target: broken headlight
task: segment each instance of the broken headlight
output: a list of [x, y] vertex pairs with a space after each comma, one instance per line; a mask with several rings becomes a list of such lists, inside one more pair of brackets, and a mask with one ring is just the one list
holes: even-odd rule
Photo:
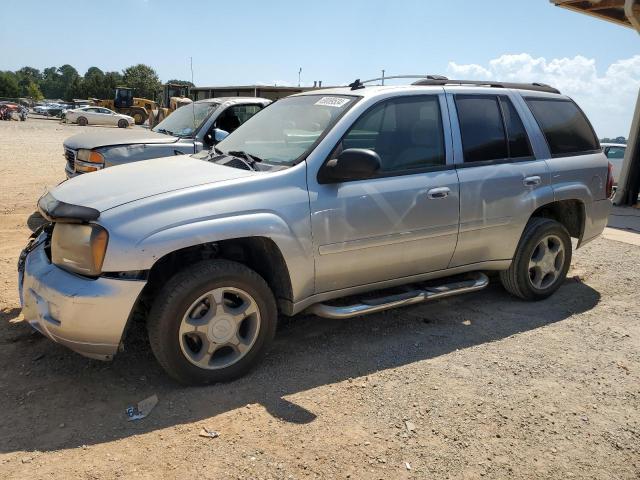
[[52, 263], [66, 270], [83, 275], [94, 277], [100, 275], [108, 242], [108, 233], [103, 227], [93, 224], [56, 223], [53, 230], [51, 246]]

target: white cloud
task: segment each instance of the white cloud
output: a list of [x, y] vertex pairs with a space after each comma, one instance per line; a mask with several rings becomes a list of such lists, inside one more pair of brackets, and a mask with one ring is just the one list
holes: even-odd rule
[[500, 56], [492, 60], [486, 65], [449, 63], [447, 71], [450, 78], [479, 79], [525, 82], [540, 82], [549, 84], [557, 88], [563, 93], [572, 97], [585, 111], [594, 125], [599, 137], [609, 136], [628, 135], [634, 108], [640, 86], [640, 55], [616, 61], [603, 72], [599, 72], [594, 59], [589, 59], [579, 55], [572, 58], [560, 58], [548, 60], [542, 57], [535, 58], [527, 53]]

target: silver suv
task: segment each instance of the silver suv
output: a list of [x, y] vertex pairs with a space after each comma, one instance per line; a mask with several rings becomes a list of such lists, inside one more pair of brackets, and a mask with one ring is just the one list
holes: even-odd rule
[[250, 97], [221, 97], [197, 101], [179, 108], [152, 129], [135, 128], [126, 130], [100, 129], [93, 129], [71, 136], [64, 141], [65, 171], [67, 178], [113, 166], [172, 155], [192, 154], [211, 147], [272, 101], [267, 99]]
[[278, 314], [291, 316], [303, 311], [330, 318], [346, 318], [484, 288], [489, 281], [484, 272], [499, 271], [505, 290], [522, 299], [540, 301], [561, 287], [570, 266], [573, 236], [579, 247], [603, 232], [611, 206], [612, 173], [587, 118], [571, 99], [544, 85], [474, 84], [437, 78], [409, 86], [366, 87], [356, 81], [351, 87], [302, 93], [278, 101], [258, 113], [210, 151], [183, 158], [171, 157], [141, 162], [74, 178], [39, 199], [39, 210], [50, 221], [37, 232], [21, 256], [19, 267], [24, 317], [44, 335], [84, 355], [109, 360], [123, 344], [128, 325], [144, 320], [155, 357], [171, 376], [185, 383], [207, 383], [237, 378], [258, 362], [275, 336]]

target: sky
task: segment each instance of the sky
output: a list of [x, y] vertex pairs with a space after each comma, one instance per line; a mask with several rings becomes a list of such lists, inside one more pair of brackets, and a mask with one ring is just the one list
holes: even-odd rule
[[575, 99], [585, 110], [600, 137], [627, 136], [640, 84], [640, 36], [633, 30], [553, 6], [548, 0], [323, 0], [219, 1], [191, 0], [182, 2], [159, 0], [2, 0], [1, 17], [5, 20], [0, 31], [0, 70], [15, 70], [27, 65], [41, 69], [70, 63], [82, 74], [93, 65], [105, 71], [121, 70], [133, 64], [144, 63], [154, 67], [163, 82], [173, 78], [191, 80], [190, 56], [193, 60], [194, 82], [197, 86], [263, 84], [297, 85], [299, 68], [303, 86], [322, 79], [324, 85], [343, 85], [354, 80], [378, 77], [383, 68], [387, 75], [414, 74], [443, 74], [452, 78], [485, 79], [549, 83]]

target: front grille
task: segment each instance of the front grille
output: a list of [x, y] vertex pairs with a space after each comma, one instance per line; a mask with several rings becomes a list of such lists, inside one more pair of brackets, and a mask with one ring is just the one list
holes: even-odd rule
[[64, 155], [67, 161], [67, 164], [70, 170], [71, 171], [75, 171], [75, 167], [76, 151], [73, 150], [65, 147], [64, 151]]

